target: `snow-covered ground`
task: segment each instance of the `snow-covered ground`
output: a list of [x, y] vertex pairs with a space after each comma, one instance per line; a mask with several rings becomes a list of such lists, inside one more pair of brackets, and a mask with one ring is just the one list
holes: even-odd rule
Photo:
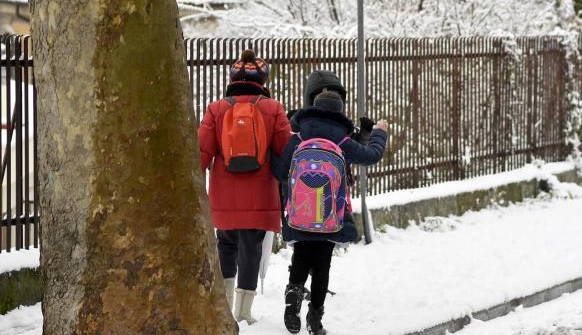
[[[543, 194], [536, 199], [503, 207], [494, 206], [479, 212], [469, 212], [461, 216], [435, 218], [414, 224], [406, 229], [389, 228], [373, 234], [374, 242], [369, 245], [359, 244], [350, 246], [347, 250], [338, 250], [332, 262], [330, 288], [336, 295], [328, 295], [323, 323], [331, 335], [363, 334], [368, 335], [402, 334], [419, 330], [516, 298], [521, 297], [582, 276], [582, 249], [580, 245], [582, 233], [582, 187], [571, 184], [556, 184], [552, 194]], [[574, 292], [549, 303], [526, 309], [519, 308], [510, 315], [486, 322], [475, 320], [458, 334], [467, 335], [582, 335], [582, 292]], [[257, 295], [253, 312], [259, 322], [251, 326], [241, 324], [241, 334], [258, 335], [287, 334], [282, 319], [284, 307], [283, 293], [288, 277], [287, 267], [293, 251], [285, 249], [271, 257], [262, 292]], [[18, 309], [0, 317], [0, 335], [42, 335], [42, 319], [40, 305]], [[32, 250], [21, 257], [11, 253], [12, 258], [23, 257], [22, 262], [36, 262], [39, 254]], [[496, 180], [524, 177], [524, 170], [496, 177]], [[466, 181], [478, 187], [492, 187], [486, 182]], [[0, 255], [0, 272], [4, 268], [6, 252]], [[305, 303], [302, 313], [303, 321], [307, 310]], [[304, 328], [299, 334], [308, 334]]]

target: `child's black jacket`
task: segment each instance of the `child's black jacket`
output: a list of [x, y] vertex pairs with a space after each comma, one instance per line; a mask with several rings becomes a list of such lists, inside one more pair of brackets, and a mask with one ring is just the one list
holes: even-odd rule
[[[317, 137], [327, 139], [338, 143], [354, 131], [353, 122], [343, 113], [324, 110], [317, 107], [310, 107], [298, 111], [294, 117], [299, 126], [301, 138], [296, 134], [292, 136], [285, 148], [281, 157], [272, 157], [272, 170], [277, 179], [283, 183], [285, 193], [293, 153], [301, 141]], [[382, 158], [387, 143], [387, 133], [380, 129], [374, 129], [371, 134], [369, 144], [365, 146], [351, 139], [346, 140], [340, 147], [343, 151], [346, 164], [371, 165], [379, 162]], [[282, 229], [283, 240], [290, 242], [312, 240], [326, 240], [339, 243], [353, 242], [357, 240], [357, 234], [351, 213], [346, 210], [344, 217], [344, 228], [337, 233], [329, 234], [320, 234], [300, 231], [289, 227], [284, 221]]]

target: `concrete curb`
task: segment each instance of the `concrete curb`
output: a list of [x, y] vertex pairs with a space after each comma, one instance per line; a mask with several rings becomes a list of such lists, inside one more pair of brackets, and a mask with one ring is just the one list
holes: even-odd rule
[[475, 312], [470, 315], [466, 315], [420, 331], [404, 334], [405, 335], [445, 335], [448, 333], [453, 333], [462, 329], [467, 325], [471, 323], [471, 319], [477, 319], [483, 321], [488, 321], [492, 319], [506, 315], [515, 310], [517, 306], [530, 307], [535, 306], [558, 298], [565, 293], [571, 293], [576, 291], [582, 289], [582, 277], [571, 280], [520, 298], [516, 298], [495, 306]]

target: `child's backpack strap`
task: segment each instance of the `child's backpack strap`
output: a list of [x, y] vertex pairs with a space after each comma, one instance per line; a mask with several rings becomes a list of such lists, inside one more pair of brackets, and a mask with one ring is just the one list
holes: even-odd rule
[[341, 147], [342, 144], [346, 142], [346, 141], [350, 139], [350, 137], [349, 136], [345, 136], [339, 143], [336, 144]]
[[236, 103], [236, 99], [235, 98], [231, 96], [228, 96], [223, 99], [228, 103], [228, 104], [232, 106]]
[[[232, 96], [227, 96], [222, 100], [224, 100], [232, 106], [237, 103], [236, 99]], [[255, 104], [264, 96], [260, 95], [256, 95], [258, 96], [254, 96], [251, 100], [250, 103]]]
[[[338, 147], [341, 147], [342, 144], [346, 142], [346, 141], [350, 139], [350, 137], [349, 136], [345, 136], [338, 144], [337, 142]], [[301, 142], [303, 141], [303, 139], [300, 134], [299, 132], [297, 133], [296, 134]]]

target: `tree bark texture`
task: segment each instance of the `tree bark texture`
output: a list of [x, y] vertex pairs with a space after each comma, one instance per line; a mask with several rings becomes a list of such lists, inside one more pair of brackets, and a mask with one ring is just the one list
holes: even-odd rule
[[44, 335], [95, 334], [237, 334], [237, 326], [226, 303], [223, 283], [217, 259], [214, 232], [210, 223], [204, 182], [200, 167], [191, 93], [189, 88], [182, 34], [175, 0], [31, 0], [35, 79], [37, 88], [41, 193], [41, 269], [45, 283], [43, 305]]

